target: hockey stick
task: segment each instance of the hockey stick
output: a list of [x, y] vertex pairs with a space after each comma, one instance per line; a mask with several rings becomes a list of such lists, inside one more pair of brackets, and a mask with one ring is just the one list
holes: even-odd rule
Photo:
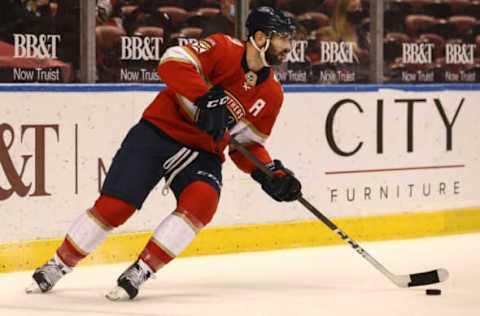
[[[304, 198], [301, 194], [298, 201], [334, 232], [345, 242], [347, 243], [359, 254], [397, 286], [402, 288], [425, 285], [433, 284], [445, 281], [448, 278], [449, 274], [447, 270], [442, 268], [434, 270], [423, 272], [404, 275], [398, 275], [394, 274], [387, 269], [358, 244], [357, 242], [352, 239]], [[230, 139], [230, 145], [241, 153], [263, 172], [270, 177], [275, 177], [274, 173], [269, 169], [259, 160], [232, 137]]]

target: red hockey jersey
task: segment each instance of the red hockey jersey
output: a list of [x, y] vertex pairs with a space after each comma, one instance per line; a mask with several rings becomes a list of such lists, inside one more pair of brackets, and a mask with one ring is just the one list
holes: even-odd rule
[[[220, 156], [224, 160], [223, 152], [228, 144], [229, 137], [234, 137], [264, 163], [268, 163], [272, 160], [263, 145], [270, 134], [283, 101], [283, 90], [270, 68], [263, 68], [259, 73], [249, 72], [245, 57], [246, 42], [221, 34], [216, 34], [185, 46], [177, 46], [169, 48], [163, 55], [158, 67], [158, 73], [168, 87], [160, 92], [144, 112], [143, 117], [157, 126], [174, 139], [184, 144], [211, 152]], [[211, 87], [217, 85], [223, 87], [229, 99], [227, 105], [237, 121], [220, 142], [214, 143], [211, 136], [199, 130], [193, 123], [193, 118], [197, 107], [193, 104], [196, 99], [207, 92]], [[230, 156], [239, 168], [249, 173], [256, 167], [238, 152], [232, 149]]]

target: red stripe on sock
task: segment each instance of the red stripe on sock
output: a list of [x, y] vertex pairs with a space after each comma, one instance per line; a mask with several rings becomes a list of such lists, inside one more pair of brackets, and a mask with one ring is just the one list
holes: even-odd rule
[[113, 225], [112, 227], [109, 222], [103, 218], [102, 214], [97, 210], [98, 209], [94, 207], [90, 209], [87, 212], [96, 219], [97, 224], [101, 226], [105, 231], [109, 231], [113, 229]]
[[67, 266], [72, 267], [76, 266], [79, 261], [87, 256], [87, 254], [84, 254], [78, 251], [73, 244], [69, 241], [68, 236], [64, 239], [64, 240], [62, 244], [57, 250], [57, 254], [60, 258]]
[[181, 207], [177, 207], [177, 208], [174, 212], [174, 213], [183, 214], [191, 223], [194, 227], [191, 227], [197, 232], [203, 228], [204, 226], [204, 224], [199, 220], [195, 217], [195, 214]]
[[145, 248], [140, 255], [139, 258], [143, 260], [154, 272], [158, 271], [161, 267], [169, 263], [175, 257], [170, 256], [163, 250], [154, 242], [150, 240]]

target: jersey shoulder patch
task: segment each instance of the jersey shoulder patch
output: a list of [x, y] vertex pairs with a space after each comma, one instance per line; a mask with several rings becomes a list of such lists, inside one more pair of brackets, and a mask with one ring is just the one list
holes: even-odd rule
[[211, 49], [212, 48], [216, 45], [216, 41], [214, 39], [210, 38], [206, 38], [206, 39], [199, 40], [191, 44], [191, 47], [196, 53], [201, 54]]

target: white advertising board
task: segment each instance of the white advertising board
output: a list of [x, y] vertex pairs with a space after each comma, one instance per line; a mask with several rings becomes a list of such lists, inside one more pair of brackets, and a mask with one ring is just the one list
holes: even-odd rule
[[[480, 91], [408, 91], [383, 89], [372, 92], [330, 92], [286, 93], [285, 103], [267, 146], [273, 157], [279, 159], [302, 180], [304, 196], [326, 215], [333, 218], [472, 207], [480, 205], [477, 180], [480, 173], [480, 142], [478, 128], [480, 124]], [[0, 117], [0, 211], [3, 221], [0, 233], [0, 242], [62, 237], [74, 219], [93, 204], [112, 158], [129, 128], [139, 120], [144, 109], [157, 93], [144, 91], [46, 92], [1, 92]], [[223, 226], [307, 220], [314, 218], [299, 203], [276, 203], [263, 193], [256, 183], [226, 160], [223, 176], [223, 189], [220, 205], [210, 226]], [[147, 231], [154, 229], [162, 219], [176, 207], [173, 194], [163, 197], [160, 189], [154, 189], [141, 211], [115, 232]]]

